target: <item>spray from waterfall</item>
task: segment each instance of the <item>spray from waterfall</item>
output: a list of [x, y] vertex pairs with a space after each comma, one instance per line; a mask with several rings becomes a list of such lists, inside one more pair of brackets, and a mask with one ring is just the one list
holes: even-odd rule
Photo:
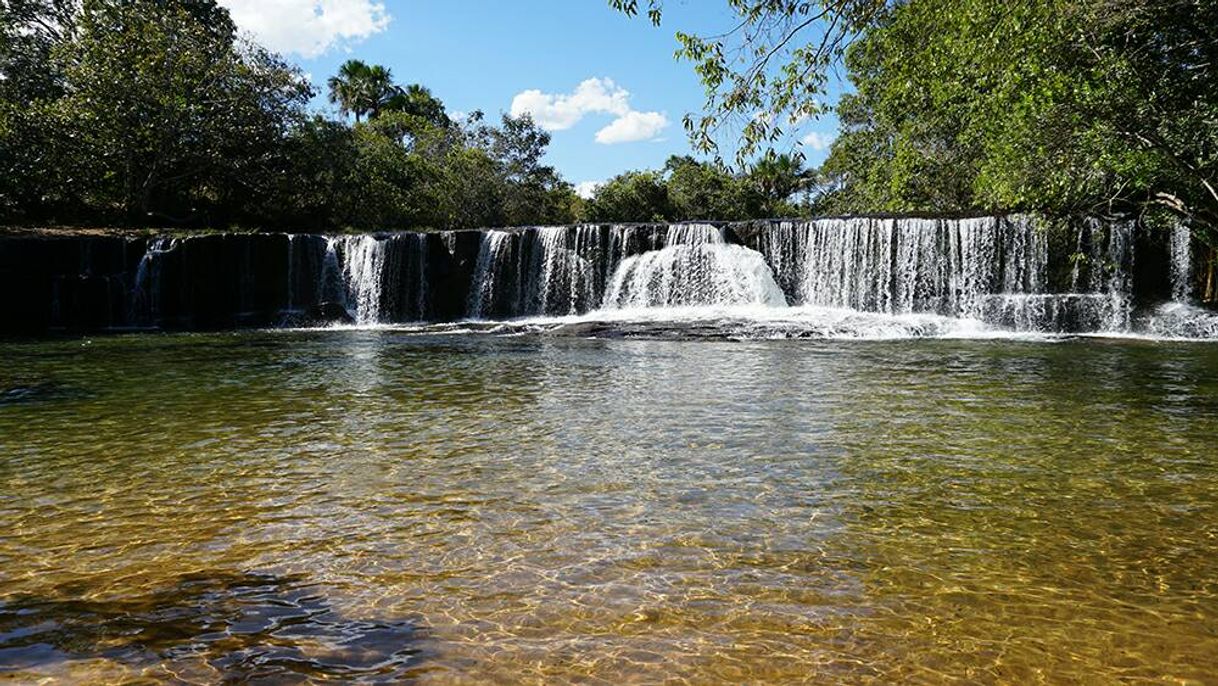
[[753, 305], [771, 307], [785, 307], [786, 299], [760, 253], [741, 246], [712, 242], [691, 245], [679, 244], [627, 258], [619, 267], [602, 303], [606, 309], [635, 309], [704, 306], [732, 306]]

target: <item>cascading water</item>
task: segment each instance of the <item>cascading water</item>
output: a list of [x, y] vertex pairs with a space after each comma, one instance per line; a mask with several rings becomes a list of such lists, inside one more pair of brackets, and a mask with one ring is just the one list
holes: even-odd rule
[[[960, 219], [846, 218], [713, 225], [702, 223], [569, 226], [429, 234], [407, 232], [371, 235], [204, 236], [188, 239], [156, 238], [128, 258], [99, 241], [79, 243], [79, 271], [54, 276], [46, 307], [54, 326], [72, 326], [78, 308], [108, 301], [109, 284], [125, 284], [113, 309], [91, 320], [107, 324], [212, 327], [298, 323], [341, 318], [341, 305], [356, 323], [554, 318], [585, 321], [663, 321], [665, 317], [764, 320], [776, 335], [860, 330], [932, 335], [984, 331], [1148, 333], [1161, 336], [1218, 337], [1218, 318], [1198, 303], [1192, 303], [1193, 245], [1185, 225], [1164, 233], [1131, 221], [1092, 220], [1042, 229], [1038, 219], [1017, 216]], [[110, 254], [116, 267], [97, 268]]]
[[343, 270], [348, 306], [357, 324], [370, 324], [380, 322], [381, 300], [385, 258], [384, 242], [371, 235], [359, 235], [342, 237]]
[[532, 289], [530, 304], [534, 311], [546, 314], [574, 314], [593, 300], [593, 264], [579, 253], [580, 233], [576, 232], [574, 246], [568, 247], [569, 233], [565, 227], [545, 227], [538, 230], [538, 242], [540, 249], [533, 255], [536, 264], [532, 272], [538, 276], [530, 285]]
[[1192, 261], [1191, 256], [1191, 231], [1189, 226], [1182, 222], [1176, 222], [1172, 228], [1170, 239], [1172, 294], [1173, 300], [1180, 302], [1188, 302], [1191, 296]]
[[132, 287], [129, 294], [127, 319], [128, 323], [155, 323], [160, 315], [162, 289], [160, 285], [164, 257], [177, 247], [179, 239], [168, 237], [158, 237], [150, 240], [137, 266]]
[[720, 244], [725, 242], [723, 229], [707, 224], [695, 223], [675, 224], [669, 226], [666, 232], [664, 243], [665, 247], [680, 245]]
[[468, 311], [471, 318], [482, 319], [545, 315], [567, 315], [585, 312], [598, 305], [623, 260], [629, 256], [669, 246], [720, 243], [724, 241], [721, 229], [706, 224], [679, 224], [667, 227], [663, 233], [643, 230], [635, 226], [611, 225], [590, 225], [543, 227], [513, 232], [493, 230], [483, 232], [469, 295]]
[[470, 289], [469, 312], [472, 318], [481, 319], [489, 317], [494, 311], [497, 295], [502, 299], [503, 286], [499, 282], [498, 276], [503, 273], [519, 273], [512, 269], [510, 249], [512, 235], [504, 231], [488, 230], [483, 233], [475, 270]]
[[1132, 261], [1132, 222], [1087, 222], [1080, 230], [1070, 293], [1049, 292], [1048, 275], [1050, 256], [1046, 232], [1037, 228], [1029, 216], [964, 218], [959, 220], [844, 218], [785, 223], [762, 237], [762, 249], [784, 289], [796, 304], [828, 306], [891, 314], [926, 313], [980, 320], [1005, 328], [1023, 331], [1122, 330], [1129, 328]]
[[428, 291], [426, 285], [426, 236], [422, 234], [398, 234], [387, 237], [367, 235], [333, 236], [325, 239], [324, 253], [317, 268], [317, 292], [321, 300], [340, 304], [346, 309], [355, 323], [363, 325], [379, 323], [387, 320], [402, 321], [425, 319], [428, 309]]
[[755, 305], [773, 307], [786, 306], [786, 300], [761, 254], [742, 246], [708, 242], [692, 245], [679, 244], [627, 258], [618, 269], [604, 300], [604, 307], [608, 309], [634, 309], [668, 307]]
[[958, 220], [846, 218], [785, 223], [763, 236], [762, 249], [795, 304], [827, 306], [893, 314], [931, 312], [960, 317], [977, 317], [984, 311], [988, 295], [1038, 293], [1043, 285], [1048, 250], [1045, 238], [1020, 219], [982, 218]]
[[1077, 302], [1081, 321], [1076, 328], [1080, 330], [1113, 331], [1127, 330], [1131, 324], [1132, 302], [1133, 236], [1136, 227], [1133, 221], [1102, 222], [1097, 219], [1087, 219], [1079, 228], [1071, 273], [1071, 292], [1061, 297]]

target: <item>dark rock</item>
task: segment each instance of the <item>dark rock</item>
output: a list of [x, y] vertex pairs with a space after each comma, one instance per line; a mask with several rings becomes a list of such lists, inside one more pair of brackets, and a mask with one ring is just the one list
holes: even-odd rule
[[306, 312], [306, 318], [309, 323], [314, 325], [337, 324], [350, 324], [355, 322], [354, 318], [341, 303], [327, 301], [309, 307]]

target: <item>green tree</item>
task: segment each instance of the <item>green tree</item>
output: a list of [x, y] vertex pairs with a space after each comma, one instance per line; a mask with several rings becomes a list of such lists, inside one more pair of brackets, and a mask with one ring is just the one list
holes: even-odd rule
[[775, 154], [771, 152], [763, 157], [752, 166], [747, 178], [750, 185], [760, 197], [760, 214], [771, 217], [787, 216], [797, 213], [791, 199], [795, 194], [808, 188], [812, 174], [804, 166], [801, 158], [788, 154]]
[[[702, 35], [677, 30], [677, 58], [691, 63], [704, 88], [706, 98], [701, 113], [685, 115], [684, 124], [695, 150], [719, 158], [723, 142], [735, 150], [735, 161], [744, 168], [758, 155], [783, 141], [795, 122], [825, 113], [830, 76], [853, 39], [888, 13], [890, 6], [904, 4], [897, 0], [726, 0], [731, 17], [721, 30]], [[632, 17], [644, 11], [654, 25], [661, 25], [664, 0], [647, 0], [644, 10], [638, 0], [608, 0], [610, 6]]]
[[669, 221], [674, 215], [665, 180], [660, 172], [630, 171], [614, 177], [597, 188], [592, 198], [587, 204], [587, 214], [590, 221], [607, 222]]
[[1218, 216], [1218, 80], [1213, 73], [1218, 53], [1218, 6], [1186, 0], [1111, 3], [1098, 0], [1076, 2], [1023, 0], [997, 5], [977, 0], [911, 2], [898, 8], [852, 47], [846, 60], [858, 94], [845, 98], [838, 110], [844, 128], [824, 169], [840, 181], [839, 208], [896, 210], [1029, 209], [1085, 213], [1137, 212], [1142, 207], [1162, 206], [1212, 235]]
[[380, 110], [400, 112], [418, 117], [435, 126], [447, 126], [451, 124], [442, 101], [435, 97], [429, 89], [419, 84], [411, 84], [398, 90], [386, 99]]
[[264, 50], [237, 42], [235, 29], [226, 11], [210, 1], [133, 0], [121, 3], [86, 0], [75, 20], [76, 38], [55, 47], [53, 56], [62, 71], [65, 96], [45, 104], [50, 122], [63, 135], [61, 153], [48, 157], [79, 189], [87, 206], [117, 210], [130, 221], [207, 221], [210, 215], [225, 215], [265, 189], [269, 162], [312, 92], [299, 72]]
[[369, 65], [362, 61], [353, 59], [347, 61], [341, 65], [337, 74], [328, 80], [329, 96], [330, 102], [338, 105], [341, 113], [354, 115], [357, 124], [365, 117], [374, 117], [383, 109], [398, 101], [403, 95], [403, 91], [393, 83], [392, 74], [390, 70], [380, 65]]
[[671, 156], [664, 166], [667, 193], [670, 204], [672, 218], [678, 220], [741, 220], [761, 216], [761, 197], [745, 181], [722, 166], [711, 162], [700, 162], [689, 156]]

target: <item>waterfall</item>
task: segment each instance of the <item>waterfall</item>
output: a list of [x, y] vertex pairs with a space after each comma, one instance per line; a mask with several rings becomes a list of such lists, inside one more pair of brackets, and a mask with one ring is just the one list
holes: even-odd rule
[[382, 287], [385, 257], [384, 243], [373, 236], [368, 235], [344, 236], [342, 240], [343, 264], [343, 274], [346, 285], [347, 303], [357, 324], [377, 323], [380, 319]]
[[776, 280], [795, 304], [827, 306], [890, 314], [929, 313], [980, 320], [1006, 328], [1031, 331], [1126, 330], [1130, 327], [1134, 222], [1089, 220], [1080, 225], [1069, 293], [1050, 293], [1048, 274], [1050, 258], [1047, 234], [1025, 216], [959, 219], [889, 219], [845, 218], [783, 223], [762, 237], [761, 248], [776, 274]]
[[576, 229], [572, 246], [570, 232], [564, 227], [545, 227], [537, 231], [540, 250], [535, 252], [536, 265], [533, 272], [538, 278], [531, 284], [534, 289], [530, 303], [534, 311], [544, 314], [574, 314], [591, 302], [593, 296], [592, 263], [579, 253], [581, 233]]
[[169, 237], [157, 237], [148, 241], [145, 251], [137, 266], [132, 286], [129, 293], [127, 321], [132, 324], [141, 322], [156, 323], [161, 311], [161, 278], [164, 256], [173, 251], [178, 245], [178, 239]]
[[1191, 260], [1191, 230], [1187, 224], [1177, 221], [1172, 228], [1170, 239], [1172, 299], [1181, 303], [1189, 301], [1191, 294], [1192, 265]]
[[617, 225], [588, 225], [541, 227], [512, 232], [493, 230], [483, 231], [468, 301], [468, 314], [475, 319], [502, 318], [543, 315], [566, 315], [586, 312], [599, 304], [618, 267], [628, 256], [667, 246], [724, 243], [723, 230], [704, 224], [676, 224], [660, 228]]
[[[206, 236], [123, 241], [118, 251], [101, 238], [75, 243], [74, 252], [49, 265], [69, 265], [49, 278], [45, 318], [58, 327], [134, 324], [200, 328], [269, 324], [296, 325], [342, 312], [324, 304], [337, 303], [359, 324], [583, 316], [601, 308], [616, 321], [647, 308], [687, 308], [680, 316], [710, 316], [716, 306], [738, 307], [751, 318], [786, 318], [796, 329], [830, 312], [853, 313], [877, 321], [955, 321], [961, 330], [1004, 330], [1052, 333], [1129, 332], [1206, 338], [1218, 335], [1218, 321], [1212, 311], [1190, 302], [1194, 259], [1188, 227], [1182, 224], [1160, 233], [1132, 220], [1083, 219], [1071, 224], [1044, 225], [1034, 217], [1016, 215], [959, 219], [849, 217], [715, 225], [704, 223], [557, 226], [431, 234], [406, 232], [365, 235]], [[287, 261], [284, 271], [259, 272], [270, 258]], [[113, 303], [103, 316], [81, 314], [102, 309], [95, 303]], [[1177, 308], [1162, 303], [1169, 293]]]
[[290, 312], [294, 311], [296, 299], [295, 294], [295, 284], [294, 277], [296, 269], [295, 265], [296, 257], [295, 245], [297, 236], [294, 234], [287, 234], [287, 267], [286, 272], [287, 276], [286, 289], [286, 305], [285, 309]]
[[684, 224], [671, 224], [665, 233], [664, 246], [709, 244], [725, 242], [724, 232], [721, 228], [702, 223], [688, 223]]
[[953, 316], [972, 317], [981, 314], [987, 296], [1000, 293], [1039, 293], [1043, 287], [1048, 257], [1046, 236], [1035, 230], [1027, 219], [987, 217], [961, 220], [844, 218], [782, 224], [764, 236], [761, 249], [775, 269], [778, 281], [797, 304], [829, 306], [892, 314], [932, 312]]
[[1093, 218], [1083, 221], [1078, 230], [1071, 274], [1071, 297], [1080, 303], [1079, 309], [1091, 310], [1082, 314], [1087, 321], [1080, 324], [1092, 330], [1119, 331], [1128, 329], [1131, 323], [1132, 305], [1133, 234], [1136, 226], [1133, 221], [1105, 222]]
[[490, 230], [483, 232], [470, 292], [468, 311], [471, 317], [477, 319], [487, 318], [493, 314], [497, 296], [503, 289], [500, 275], [512, 269], [510, 250], [512, 234], [504, 231]]
[[760, 253], [741, 246], [708, 242], [692, 245], [675, 245], [628, 258], [621, 264], [605, 297], [604, 307], [608, 309], [634, 309], [656, 307], [760, 305], [774, 307], [786, 306], [786, 300]]

